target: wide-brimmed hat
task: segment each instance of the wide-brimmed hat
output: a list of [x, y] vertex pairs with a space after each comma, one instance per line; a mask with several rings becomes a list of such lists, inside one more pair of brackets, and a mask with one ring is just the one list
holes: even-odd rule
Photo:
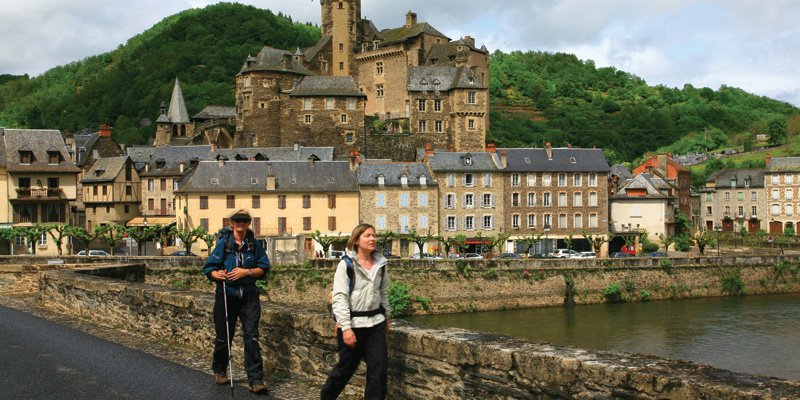
[[230, 215], [229, 219], [233, 222], [238, 221], [244, 221], [249, 222], [253, 219], [249, 211], [245, 209], [239, 209]]

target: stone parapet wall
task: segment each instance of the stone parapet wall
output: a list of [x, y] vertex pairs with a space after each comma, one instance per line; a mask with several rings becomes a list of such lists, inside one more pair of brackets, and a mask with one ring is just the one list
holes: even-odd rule
[[[793, 399], [800, 397], [800, 384], [735, 373], [681, 361], [671, 361], [648, 356], [583, 350], [456, 329], [435, 329], [397, 322], [390, 336], [390, 399], [458, 399], [473, 398], [496, 399], [699, 399]], [[119, 281], [70, 271], [49, 271], [40, 275], [40, 303], [51, 309], [136, 333], [209, 352], [213, 337], [211, 314], [213, 299], [212, 294], [185, 291], [175, 292], [163, 287]], [[268, 369], [288, 372], [321, 383], [336, 360], [335, 344], [330, 317], [325, 312], [309, 311], [286, 305], [266, 304], [262, 313], [261, 340]], [[364, 379], [359, 375], [350, 387], [352, 393], [357, 393]]]

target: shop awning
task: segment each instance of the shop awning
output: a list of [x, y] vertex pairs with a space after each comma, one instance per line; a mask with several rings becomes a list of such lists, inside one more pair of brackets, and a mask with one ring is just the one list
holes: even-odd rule
[[153, 216], [148, 216], [146, 217], [136, 217], [126, 223], [127, 227], [140, 227], [154, 225], [171, 225], [176, 223], [176, 217], [172, 216], [163, 216], [159, 217]]

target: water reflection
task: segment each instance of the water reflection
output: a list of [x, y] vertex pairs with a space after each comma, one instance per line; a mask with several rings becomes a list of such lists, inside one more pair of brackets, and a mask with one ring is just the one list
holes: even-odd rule
[[800, 294], [701, 299], [625, 304], [609, 304], [490, 312], [414, 317], [411, 321], [483, 331], [585, 348], [651, 354], [663, 357], [689, 360], [735, 371], [761, 374], [800, 381], [800, 303]]

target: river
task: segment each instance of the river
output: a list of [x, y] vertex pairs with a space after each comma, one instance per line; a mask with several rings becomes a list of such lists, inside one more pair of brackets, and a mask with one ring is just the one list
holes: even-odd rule
[[738, 372], [766, 375], [783, 379], [800, 380], [800, 294], [712, 298], [620, 304], [607, 304], [471, 313], [410, 317], [411, 322], [461, 328], [549, 342], [554, 344], [591, 349], [649, 354], [667, 358], [688, 360]]

